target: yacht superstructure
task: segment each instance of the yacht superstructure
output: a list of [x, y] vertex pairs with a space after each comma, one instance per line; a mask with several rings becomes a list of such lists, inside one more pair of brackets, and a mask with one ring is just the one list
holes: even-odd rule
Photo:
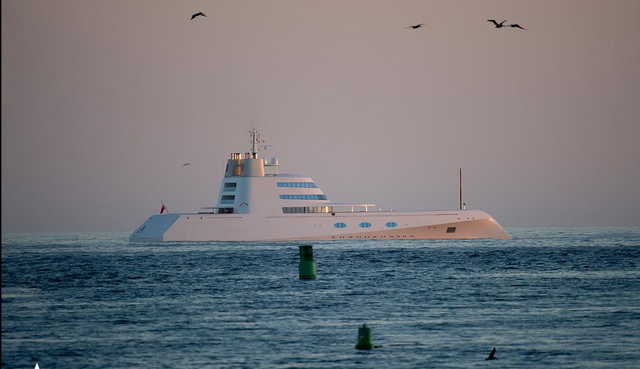
[[285, 174], [279, 174], [279, 162], [275, 158], [270, 161], [257, 156], [263, 141], [255, 129], [251, 131], [252, 139], [252, 151], [244, 155], [233, 153], [227, 164], [215, 207], [206, 207], [195, 213], [161, 214], [152, 216], [130, 235], [130, 241], [272, 241], [383, 239], [467, 239], [482, 238], [505, 239], [511, 238], [498, 222], [485, 212], [478, 210], [416, 211], [395, 211], [376, 208], [374, 204], [342, 203], [331, 202], [310, 177]]

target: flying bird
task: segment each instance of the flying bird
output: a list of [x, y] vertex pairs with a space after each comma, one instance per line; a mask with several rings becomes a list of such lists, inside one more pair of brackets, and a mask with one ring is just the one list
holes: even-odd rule
[[425, 23], [421, 23], [421, 24], [414, 25], [407, 27], [405, 27], [405, 29], [409, 29], [409, 28], [413, 29], [417, 29], [423, 27], [421, 26], [425, 25]]
[[494, 360], [495, 358], [494, 356], [496, 352], [496, 348], [494, 347], [490, 354], [485, 360]]
[[206, 17], [206, 16], [203, 12], [200, 12], [196, 13], [191, 16], [191, 20], [195, 19], [196, 17], [201, 16]]
[[527, 30], [525, 29], [519, 25], [517, 24], [512, 24], [508, 26], [518, 28], [524, 30]]
[[506, 27], [519, 28], [523, 30], [527, 30], [517, 24], [513, 24], [505, 25], [506, 20], [503, 21], [499, 23], [496, 22], [498, 21], [492, 20], [487, 20], [488, 22], [492, 22], [495, 26], [495, 28], [501, 28]]
[[498, 22], [495, 20], [487, 20], [488, 22], [492, 22], [495, 26], [495, 28], [500, 28], [504, 27], [504, 23], [507, 21], [505, 20], [500, 23], [496, 23]]
[[189, 163], [185, 163], [184, 165], [183, 163], [183, 168], [185, 166], [189, 166], [193, 164]]

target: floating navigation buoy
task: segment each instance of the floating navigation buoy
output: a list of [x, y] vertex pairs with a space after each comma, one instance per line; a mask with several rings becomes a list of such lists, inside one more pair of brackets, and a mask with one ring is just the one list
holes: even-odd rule
[[316, 279], [316, 263], [313, 257], [313, 245], [304, 245], [299, 247], [300, 256], [299, 269], [299, 279]]
[[359, 350], [369, 350], [373, 348], [374, 348], [371, 338], [371, 330], [366, 324], [362, 324], [364, 325], [358, 329], [358, 340], [357, 345], [354, 347]]

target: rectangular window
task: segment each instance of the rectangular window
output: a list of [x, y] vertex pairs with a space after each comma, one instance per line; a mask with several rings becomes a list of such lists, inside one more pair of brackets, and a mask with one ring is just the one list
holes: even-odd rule
[[333, 207], [282, 207], [283, 214], [284, 213], [324, 213], [333, 212]]
[[222, 204], [233, 204], [235, 200], [235, 195], [223, 195], [220, 202]]
[[280, 199], [285, 199], [304, 200], [327, 200], [327, 199], [326, 195], [322, 194], [320, 195], [279, 195]]
[[456, 229], [456, 227], [448, 227], [446, 233], [455, 233]]
[[305, 188], [317, 188], [317, 187], [314, 182], [277, 182], [277, 186], [280, 187], [286, 187]]
[[236, 183], [225, 183], [223, 188], [223, 192], [235, 192], [237, 185]]

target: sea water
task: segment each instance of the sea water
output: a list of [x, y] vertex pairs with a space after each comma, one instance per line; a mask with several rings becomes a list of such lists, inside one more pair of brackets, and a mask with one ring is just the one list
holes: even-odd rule
[[[317, 271], [317, 280], [298, 279], [299, 243], [177, 243], [131, 244], [124, 233], [2, 234], [2, 368], [79, 368], [419, 368], [494, 367], [640, 368], [640, 228], [559, 228], [551, 229], [507, 229], [514, 239], [449, 241], [399, 240], [313, 242]], [[372, 329], [373, 344], [381, 347], [368, 351], [355, 350], [358, 327], [365, 323]], [[484, 361], [494, 346], [496, 360]]]

